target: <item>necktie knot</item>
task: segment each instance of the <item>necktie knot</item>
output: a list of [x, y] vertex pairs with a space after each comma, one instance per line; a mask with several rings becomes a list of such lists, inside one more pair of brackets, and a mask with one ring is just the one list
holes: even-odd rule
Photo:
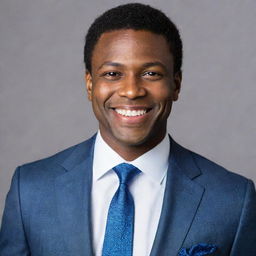
[[129, 185], [129, 184], [135, 176], [141, 172], [139, 169], [131, 164], [123, 163], [121, 163], [113, 168], [113, 169], [116, 173], [119, 179], [120, 184], [124, 184]]

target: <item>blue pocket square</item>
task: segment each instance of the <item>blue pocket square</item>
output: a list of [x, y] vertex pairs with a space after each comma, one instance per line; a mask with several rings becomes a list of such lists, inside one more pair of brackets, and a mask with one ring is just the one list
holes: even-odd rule
[[217, 247], [217, 246], [209, 244], [201, 243], [200, 243], [193, 246], [189, 249], [182, 248], [179, 252], [178, 256], [204, 256], [209, 255], [216, 251]]

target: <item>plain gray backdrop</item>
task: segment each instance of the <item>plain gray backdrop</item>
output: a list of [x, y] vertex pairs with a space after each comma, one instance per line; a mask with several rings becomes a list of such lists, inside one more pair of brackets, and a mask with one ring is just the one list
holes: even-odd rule
[[[109, 8], [130, 1], [82, 0], [0, 0], [0, 131], [1, 140], [0, 151], [0, 218], [2, 213], [6, 194], [9, 188], [12, 175], [16, 166], [45, 157], [84, 140], [93, 134], [97, 129], [97, 124], [86, 96], [84, 81], [83, 53], [84, 37], [89, 26], [96, 17]], [[195, 1], [187, 0], [139, 1], [147, 3], [164, 11], [179, 27], [184, 44], [184, 59], [182, 88], [179, 101], [174, 104], [173, 111], [169, 120], [169, 131], [176, 141], [216, 162], [230, 170], [248, 177], [256, 181], [256, 141], [255, 137], [256, 125], [256, 18], [256, 1], [236, 0], [199, 0]]]

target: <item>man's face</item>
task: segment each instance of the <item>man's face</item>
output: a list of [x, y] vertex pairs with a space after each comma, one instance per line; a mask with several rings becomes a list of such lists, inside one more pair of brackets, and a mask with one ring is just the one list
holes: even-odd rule
[[170, 113], [173, 101], [177, 100], [180, 87], [181, 77], [179, 73], [173, 75], [173, 58], [165, 38], [161, 35], [146, 31], [141, 30], [137, 31], [130, 29], [118, 30], [102, 34], [94, 49], [92, 57], [92, 71], [86, 73], [86, 78], [88, 97], [92, 104], [95, 115], [99, 122], [99, 129], [104, 140], [117, 151], [119, 147], [145, 147], [149, 149], [158, 144], [164, 138], [166, 131], [167, 119]]

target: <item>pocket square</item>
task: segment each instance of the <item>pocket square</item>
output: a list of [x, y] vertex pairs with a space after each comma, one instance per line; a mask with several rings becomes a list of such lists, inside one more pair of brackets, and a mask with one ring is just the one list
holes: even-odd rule
[[217, 246], [209, 244], [201, 243], [200, 243], [191, 247], [190, 249], [182, 248], [179, 252], [178, 256], [204, 256], [209, 255], [216, 251], [217, 247]]

